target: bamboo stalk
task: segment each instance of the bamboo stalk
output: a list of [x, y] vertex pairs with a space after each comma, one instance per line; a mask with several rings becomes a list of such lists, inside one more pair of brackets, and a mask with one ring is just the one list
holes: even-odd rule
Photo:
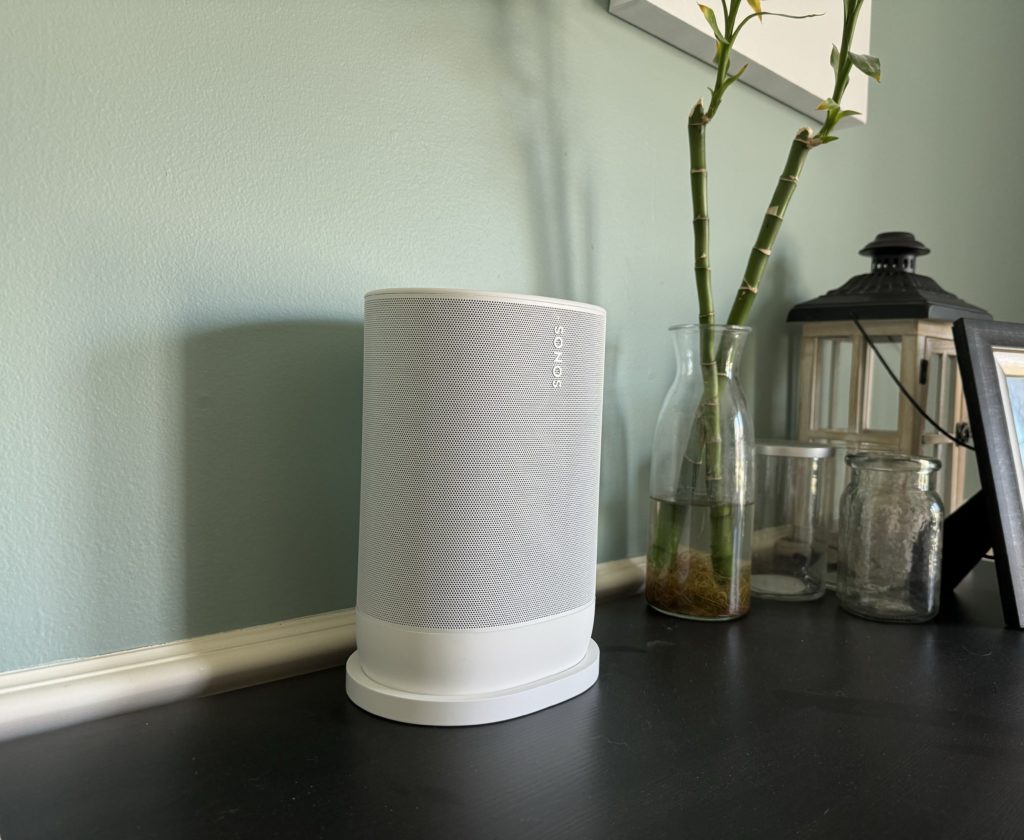
[[[693, 215], [694, 253], [694, 267], [699, 305], [699, 324], [706, 328], [714, 323], [714, 305], [711, 280], [710, 241], [705, 135], [708, 119], [702, 98], [695, 104], [688, 117], [687, 131], [690, 166], [690, 183]], [[713, 330], [703, 328], [700, 337], [700, 358], [703, 389], [701, 420], [703, 451], [696, 454], [706, 464], [709, 487], [721, 485], [721, 449], [720, 414], [718, 408], [718, 380]], [[677, 555], [679, 526], [675, 504], [662, 505], [656, 522], [648, 559], [660, 567], [669, 567]], [[674, 502], [682, 497], [686, 471], [681, 467]]]
[[[694, 245], [694, 270], [699, 304], [700, 354], [703, 395], [699, 422], [702, 440], [697, 448], [697, 460], [703, 461], [709, 502], [713, 503], [720, 496], [722, 483], [722, 444], [718, 373], [714, 332], [711, 328], [715, 321], [710, 255], [710, 227], [706, 149], [706, 127], [720, 105], [725, 91], [731, 83], [729, 69], [733, 35], [742, 0], [731, 0], [725, 19], [725, 37], [716, 39], [716, 79], [707, 111], [702, 98], [693, 107], [687, 121]], [[676, 505], [661, 506], [648, 556], [649, 561], [661, 567], [668, 567], [675, 561], [679, 548], [679, 525]], [[717, 575], [728, 578], [731, 564], [731, 519], [728, 508], [712, 505], [712, 562]], [[683, 496], [686, 470], [681, 466], [674, 502]]]
[[740, 286], [726, 322], [731, 325], [745, 324], [754, 302], [763, 275], [790, 202], [795, 192], [813, 137], [810, 128], [801, 128], [793, 140], [783, 170], [764, 216], [754, 245], [749, 256]]
[[[747, 321], [787, 209], [795, 191], [808, 153], [811, 149], [838, 139], [833, 133], [838, 122], [854, 112], [841, 110], [841, 99], [848, 85], [850, 73], [856, 60], [862, 62], [856, 66], [868, 73], [866, 59], [875, 60], [865, 56], [856, 56], [851, 51], [852, 39], [863, 0], [844, 0], [843, 31], [840, 48], [833, 47], [833, 63], [835, 78], [832, 96], [818, 107], [828, 111], [822, 127], [816, 135], [808, 128], [802, 128], [791, 143], [783, 170], [763, 219], [727, 320], [729, 325], [742, 325]], [[880, 67], [876, 62], [871, 74], [880, 79]]]
[[702, 433], [706, 491], [711, 508], [711, 556], [713, 569], [719, 579], [728, 580], [731, 576], [733, 559], [731, 506], [722, 503], [723, 473], [723, 444], [721, 420], [718, 349], [715, 345], [715, 316], [711, 277], [710, 250], [710, 224], [707, 183], [706, 128], [709, 118], [704, 112], [703, 101], [699, 100], [691, 111], [688, 120], [688, 132], [694, 239], [694, 268], [699, 302], [700, 360], [703, 389], [700, 421]]
[[694, 268], [699, 306], [699, 324], [714, 324], [714, 305], [711, 281], [710, 248], [710, 224], [708, 202], [706, 148], [705, 137], [708, 118], [704, 111], [703, 100], [698, 100], [688, 116], [688, 140], [690, 164], [690, 183], [693, 215], [694, 253]]
[[721, 445], [718, 374], [713, 332], [709, 327], [714, 324], [715, 317], [711, 278], [710, 251], [710, 225], [708, 201], [705, 136], [707, 120], [703, 107], [703, 101], [699, 100], [691, 111], [688, 121], [688, 136], [691, 166], [690, 171], [694, 240], [694, 267], [699, 303], [699, 324], [703, 327], [700, 338], [700, 360], [704, 391], [702, 420], [705, 433], [704, 440], [707, 451], [706, 466], [710, 495], [721, 484]]

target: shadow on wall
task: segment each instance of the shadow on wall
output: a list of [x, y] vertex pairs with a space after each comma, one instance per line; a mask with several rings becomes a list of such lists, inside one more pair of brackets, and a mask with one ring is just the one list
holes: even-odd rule
[[630, 553], [629, 512], [631, 508], [630, 496], [638, 491], [629, 481], [629, 446], [622, 403], [626, 378], [622, 372], [622, 356], [614, 339], [615, 333], [609, 328], [609, 341], [606, 350], [604, 404], [601, 446], [601, 487], [599, 509], [598, 562], [626, 557]]
[[363, 328], [361, 322], [293, 321], [244, 325], [193, 334], [184, 346], [185, 433], [184, 466], [187, 626], [193, 636], [337, 609], [354, 604], [358, 534]]
[[[516, 120], [509, 127], [517, 140], [528, 204], [534, 270], [533, 287], [542, 295], [601, 304], [594, 255], [597, 230], [593, 182], [583, 156], [575, 154], [566, 124], [566, 104], [572, 99], [566, 65], [564, 6], [544, 0], [500, 0], [495, 6], [493, 46], [505, 69], [502, 94]], [[624, 386], [617, 325], [609, 321], [606, 352], [598, 558], [602, 561], [625, 557], [629, 550], [628, 447], [622, 401]]]
[[593, 260], [594, 204], [590, 174], [577, 159], [567, 135], [565, 116], [571, 93], [566, 72], [565, 7], [547, 0], [499, 0], [495, 7], [493, 46], [505, 69], [501, 92], [515, 118], [508, 128], [515, 133], [523, 164], [532, 238], [536, 287], [541, 295], [598, 303]]

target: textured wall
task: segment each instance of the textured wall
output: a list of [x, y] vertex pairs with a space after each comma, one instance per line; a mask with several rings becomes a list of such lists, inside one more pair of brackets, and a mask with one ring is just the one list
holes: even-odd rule
[[[388, 285], [466, 286], [576, 297], [608, 307], [609, 337], [602, 499], [601, 560], [642, 552], [646, 531], [648, 446], [658, 404], [672, 372], [666, 327], [694, 318], [684, 140], [684, 113], [710, 80], [709, 69], [610, 16], [596, 0], [197, 3], [159, 0], [4, 0], [0, 5], [0, 338], [0, 670], [82, 656], [352, 605], [355, 573], [362, 293]], [[870, 123], [811, 157], [757, 311], [758, 343], [748, 374], [761, 433], [786, 432], [788, 346], [781, 320], [787, 308], [864, 268], [856, 250], [881, 229], [910, 228], [935, 249], [921, 269], [1004, 318], [1024, 320], [1024, 299], [1012, 288], [1022, 177], [1016, 146], [1022, 131], [1013, 60], [1024, 10], [995, 2], [965, 18], [958, 2], [876, 3], [873, 47], [884, 59], [885, 84], [872, 90]], [[737, 85], [711, 131], [713, 233], [720, 305], [727, 303], [799, 114]]]

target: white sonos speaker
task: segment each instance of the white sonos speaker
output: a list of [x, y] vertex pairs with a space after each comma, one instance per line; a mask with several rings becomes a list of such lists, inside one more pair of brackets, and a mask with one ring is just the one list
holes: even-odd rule
[[358, 706], [380, 716], [409, 723], [456, 726], [489, 723], [531, 713], [581, 694], [598, 679], [599, 651], [590, 637], [594, 618], [605, 314], [599, 306], [533, 296], [458, 290], [393, 289], [366, 295], [361, 498], [357, 607], [357, 650], [347, 662], [347, 694]]

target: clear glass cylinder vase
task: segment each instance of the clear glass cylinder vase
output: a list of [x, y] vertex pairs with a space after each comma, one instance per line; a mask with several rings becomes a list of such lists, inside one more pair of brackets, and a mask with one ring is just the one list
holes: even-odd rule
[[837, 595], [844, 609], [859, 616], [882, 621], [921, 622], [933, 618], [938, 613], [943, 509], [940, 499], [931, 487], [933, 475], [940, 465], [940, 461], [922, 457], [877, 453], [847, 455], [846, 462], [851, 468], [851, 479], [840, 501], [839, 545]]
[[727, 620], [741, 617], [749, 610], [750, 596], [754, 429], [737, 377], [740, 358], [750, 331], [749, 327], [684, 325], [671, 328], [678, 370], [660, 410], [653, 443], [651, 477], [651, 519], [645, 590], [648, 603], [655, 609], [674, 616], [700, 620]]

